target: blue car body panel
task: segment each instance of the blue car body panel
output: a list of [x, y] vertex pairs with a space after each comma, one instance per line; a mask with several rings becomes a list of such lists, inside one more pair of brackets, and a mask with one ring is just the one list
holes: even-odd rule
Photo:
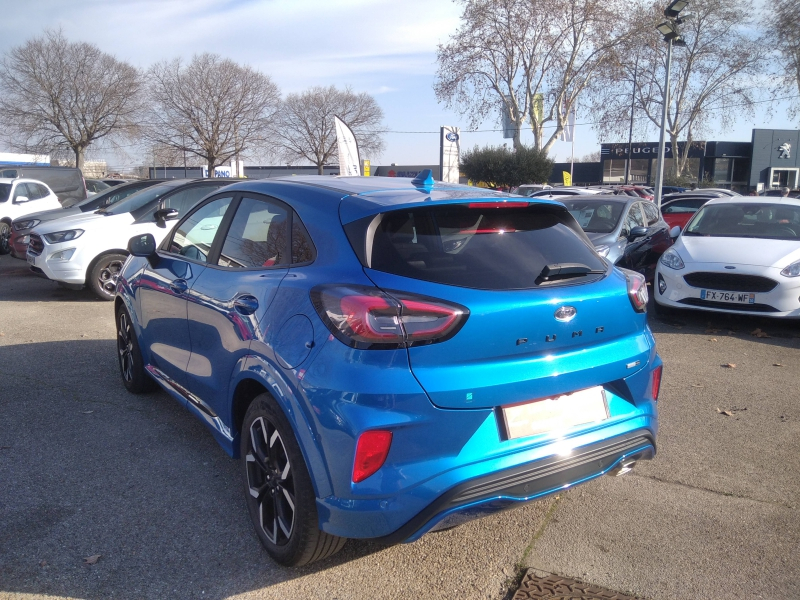
[[[493, 291], [452, 286], [400, 276], [363, 266], [342, 226], [390, 210], [447, 203], [520, 201], [505, 194], [461, 186], [415, 186], [401, 179], [298, 177], [293, 179], [236, 183], [217, 192], [260, 194], [286, 202], [300, 217], [314, 244], [316, 257], [312, 264], [295, 267], [231, 270], [184, 260], [160, 251], [154, 267], [148, 258], [130, 257], [120, 275], [117, 299], [128, 309], [148, 371], [172, 395], [203, 421], [229, 455], [238, 457], [242, 391], [256, 384], [270, 393], [287, 416], [304, 457], [316, 492], [320, 529], [338, 536], [412, 541], [431, 529], [447, 526], [528, 501], [606, 473], [627, 457], [650, 458], [655, 454], [658, 403], [652, 396], [654, 370], [662, 365], [644, 314], [633, 312], [624, 275], [613, 268], [594, 283], [530, 290]], [[332, 283], [400, 290], [465, 305], [471, 314], [454, 338], [429, 345], [380, 350], [351, 348], [334, 337], [311, 302], [310, 289]], [[506, 440], [500, 420], [502, 407], [603, 385], [610, 418], [559, 432]], [[372, 429], [391, 429], [393, 437], [387, 461], [376, 473], [356, 484], [351, 479], [358, 435]], [[529, 487], [515, 487], [524, 470], [549, 461], [559, 465], [550, 470], [565, 473], [563, 481], [528, 473]], [[555, 321], [553, 312], [565, 303], [577, 308], [577, 317], [569, 323]], [[244, 294], [253, 296], [258, 307], [246, 315], [235, 303]], [[472, 481], [481, 484], [484, 491], [455, 492]], [[587, 459], [568, 463], [565, 457], [580, 456], [585, 448]], [[176, 292], [175, 279], [185, 280], [187, 289]], [[530, 199], [532, 203], [558, 205], [554, 201]]]

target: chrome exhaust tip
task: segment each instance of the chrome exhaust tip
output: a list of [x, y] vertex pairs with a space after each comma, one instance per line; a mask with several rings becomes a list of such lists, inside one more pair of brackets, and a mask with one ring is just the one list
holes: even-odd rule
[[629, 459], [622, 461], [616, 466], [607, 473], [607, 475], [612, 476], [620, 476], [624, 475], [633, 470], [634, 467], [638, 461]]

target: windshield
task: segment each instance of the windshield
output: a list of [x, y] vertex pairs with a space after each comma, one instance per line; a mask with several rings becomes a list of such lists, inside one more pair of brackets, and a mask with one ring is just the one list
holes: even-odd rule
[[561, 201], [572, 215], [578, 222], [583, 230], [588, 233], [610, 233], [615, 230], [626, 205], [624, 202], [605, 201], [605, 202], [581, 200], [573, 200], [565, 199]]
[[172, 189], [190, 181], [183, 178], [154, 186], [138, 192], [119, 202], [103, 209], [97, 211], [98, 214], [115, 215], [133, 212], [138, 210], [154, 200], [159, 198]]
[[0, 185], [0, 203], [7, 201], [12, 189], [12, 185], [4, 183]]
[[741, 202], [709, 205], [704, 206], [695, 216], [686, 228], [683, 235], [694, 236], [751, 238], [794, 240], [800, 240], [800, 206], [780, 203], [770, 204]]

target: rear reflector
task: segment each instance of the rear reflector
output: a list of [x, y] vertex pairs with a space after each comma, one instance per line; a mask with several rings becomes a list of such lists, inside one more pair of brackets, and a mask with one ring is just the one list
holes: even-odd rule
[[384, 463], [388, 455], [392, 440], [393, 432], [382, 430], [371, 430], [361, 434], [357, 443], [354, 462], [352, 480], [354, 484], [362, 481], [376, 472]]
[[662, 374], [663, 366], [660, 366], [653, 370], [652, 377], [652, 396], [654, 400], [658, 400], [660, 389]]
[[529, 202], [475, 202], [467, 204], [470, 209], [487, 209], [510, 208], [525, 208], [529, 206]]

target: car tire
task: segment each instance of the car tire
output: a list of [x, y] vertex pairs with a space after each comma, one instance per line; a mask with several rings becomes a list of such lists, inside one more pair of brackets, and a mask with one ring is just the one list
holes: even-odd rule
[[157, 389], [158, 385], [146, 371], [137, 338], [128, 311], [121, 305], [116, 312], [117, 344], [117, 351], [121, 377], [124, 385], [129, 392], [136, 394], [151, 392]]
[[4, 255], [9, 254], [11, 249], [10, 244], [11, 228], [9, 224], [5, 222], [0, 222], [0, 255]]
[[125, 254], [113, 253], [109, 253], [99, 257], [94, 264], [89, 274], [88, 284], [94, 293], [100, 298], [104, 300], [113, 300], [116, 292], [116, 284], [117, 278], [127, 257]]
[[275, 562], [285, 566], [302, 566], [331, 556], [342, 548], [347, 540], [319, 530], [314, 488], [301, 451], [286, 417], [271, 395], [265, 393], [256, 397], [248, 407], [242, 429], [240, 445], [245, 492], [248, 508], [256, 533], [267, 552]]

